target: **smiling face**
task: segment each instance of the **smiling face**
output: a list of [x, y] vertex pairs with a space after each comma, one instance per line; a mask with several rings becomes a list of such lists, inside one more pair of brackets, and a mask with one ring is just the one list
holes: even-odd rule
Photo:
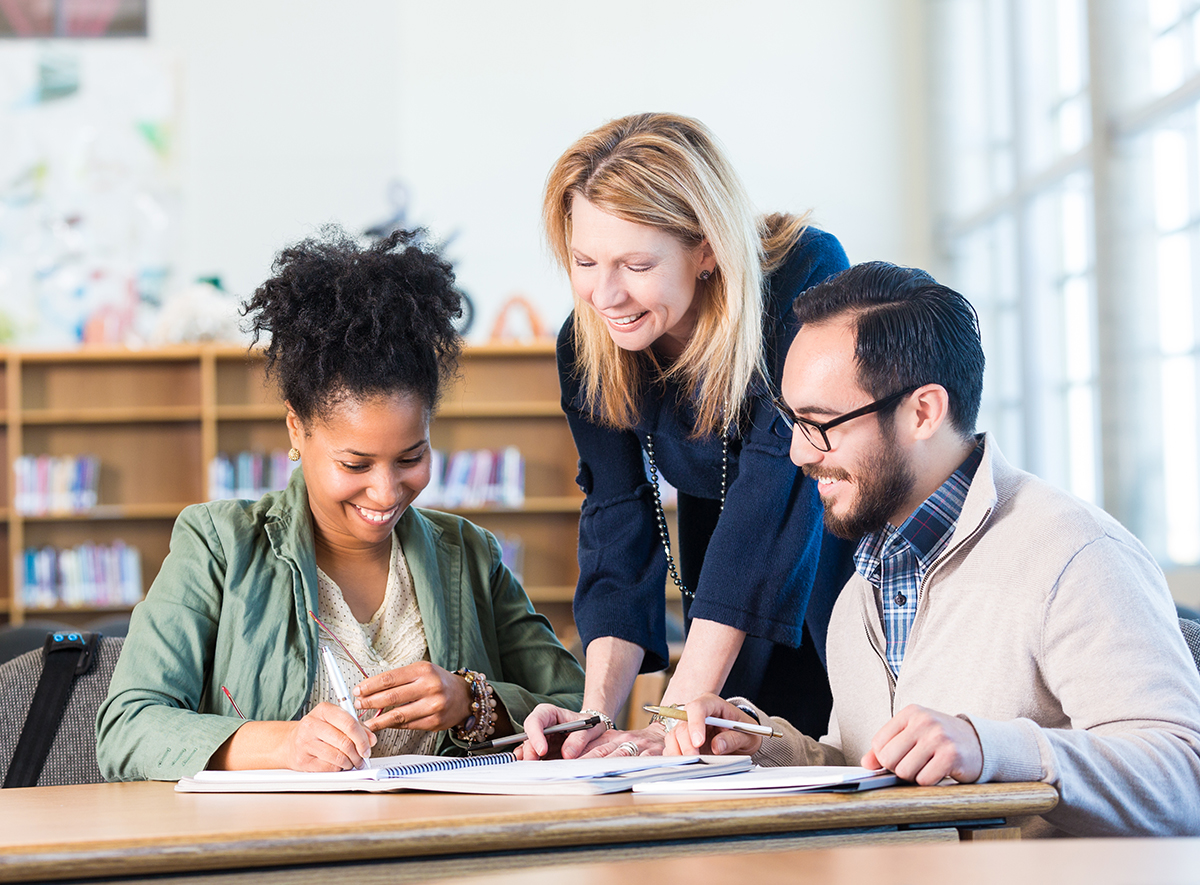
[[[835, 535], [852, 540], [891, 523], [898, 525], [911, 510], [910, 502], [917, 481], [903, 449], [896, 438], [890, 416], [873, 413], [853, 419], [828, 431], [830, 452], [818, 451], [799, 430], [792, 435], [791, 460], [817, 481], [827, 528]], [[847, 318], [837, 318], [828, 323], [802, 326], [789, 351], [782, 379], [783, 398], [795, 415], [821, 424], [866, 405], [875, 399], [858, 385], [854, 354], [856, 331]]]
[[655, 344], [667, 356], [677, 356], [688, 342], [697, 322], [696, 285], [700, 272], [714, 270], [713, 254], [706, 242], [692, 249], [664, 230], [618, 218], [577, 195], [572, 201], [570, 246], [571, 256], [571, 283], [576, 296], [602, 318], [616, 346], [628, 351], [641, 351]]
[[335, 548], [360, 549], [390, 542], [390, 534], [399, 517], [430, 481], [429, 408], [420, 398], [410, 394], [393, 394], [362, 399], [348, 398], [334, 406], [326, 420], [315, 419], [303, 426], [294, 412], [289, 411], [287, 422], [291, 444], [301, 451], [301, 463], [318, 541]]

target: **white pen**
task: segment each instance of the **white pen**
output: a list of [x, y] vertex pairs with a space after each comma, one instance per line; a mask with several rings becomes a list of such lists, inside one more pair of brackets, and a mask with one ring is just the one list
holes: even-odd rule
[[[782, 733], [767, 725], [730, 720], [712, 716], [705, 717], [705, 725], [763, 736], [783, 737]], [[687, 713], [681, 707], [648, 705], [644, 705], [643, 709], [648, 712], [672, 719], [683, 721], [687, 721]]]
[[752, 734], [781, 737], [782, 733], [769, 726], [724, 719], [719, 717], [709, 716], [704, 719], [706, 725]]
[[[321, 645], [320, 649], [330, 686], [337, 700], [339, 706], [357, 721], [359, 721], [358, 713], [354, 706], [345, 682], [335, 659], [328, 645]], [[366, 768], [366, 761], [370, 756], [370, 749], [369, 745], [365, 753], [363, 763], [359, 768]]]

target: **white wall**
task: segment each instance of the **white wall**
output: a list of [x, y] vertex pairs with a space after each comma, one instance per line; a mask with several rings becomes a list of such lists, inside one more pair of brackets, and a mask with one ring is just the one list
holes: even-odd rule
[[438, 236], [459, 234], [448, 251], [481, 312], [473, 338], [488, 332], [497, 303], [516, 291], [530, 296], [553, 326], [570, 310], [566, 280], [552, 267], [539, 230], [540, 193], [549, 165], [574, 138], [609, 118], [643, 110], [668, 110], [700, 117], [721, 137], [762, 210], [815, 210], [815, 221], [841, 238], [853, 261], [880, 258], [927, 266], [932, 258], [924, 156], [923, 28], [919, 0], [753, 0], [736, 4], [718, 0], [611, 0], [603, 5], [539, 1], [516, 4], [307, 0], [209, 0], [202, 4], [160, 0], [152, 5], [152, 41], [177, 52], [184, 61], [185, 274], [217, 273], [235, 293], [246, 294], [264, 277], [274, 250], [331, 219], [358, 230], [388, 215], [387, 182], [398, 175], [411, 191], [410, 220], [429, 225]]
[[384, 188], [397, 173], [400, 81], [398, 63], [399, 4], [386, 0], [253, 0], [205, 0], [199, 3], [159, 0], [150, 6], [151, 43], [178, 56], [182, 70], [181, 185], [185, 219], [179, 280], [216, 274], [235, 295], [246, 296], [266, 277], [276, 250], [314, 231], [322, 222], [337, 221], [357, 230], [388, 214]]

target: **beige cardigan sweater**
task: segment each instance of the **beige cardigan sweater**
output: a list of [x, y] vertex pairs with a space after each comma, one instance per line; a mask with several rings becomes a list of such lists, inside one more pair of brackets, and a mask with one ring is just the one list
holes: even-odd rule
[[858, 764], [878, 729], [906, 704], [918, 704], [968, 719], [980, 737], [984, 761], [980, 782], [1041, 780], [1059, 790], [1060, 805], [1042, 817], [1018, 821], [1025, 835], [1090, 835], [1200, 834], [1200, 675], [1184, 642], [1164, 576], [1144, 546], [1109, 515], [1006, 463], [990, 435], [950, 544], [925, 575], [899, 678], [894, 681], [884, 661], [885, 636], [873, 586], [856, 572], [835, 604], [829, 628], [827, 654], [834, 704], [827, 736], [816, 742], [778, 719], [784, 738], [766, 740], [755, 759], [763, 764]]

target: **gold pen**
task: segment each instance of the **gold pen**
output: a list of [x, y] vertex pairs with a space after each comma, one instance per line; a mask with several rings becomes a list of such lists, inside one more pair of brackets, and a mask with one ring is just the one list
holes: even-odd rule
[[[705, 720], [706, 725], [762, 736], [783, 737], [782, 733], [767, 725], [730, 720], [709, 715]], [[643, 710], [667, 718], [678, 720], [687, 720], [687, 714], [685, 710], [679, 707], [669, 706], [644, 705]]]

